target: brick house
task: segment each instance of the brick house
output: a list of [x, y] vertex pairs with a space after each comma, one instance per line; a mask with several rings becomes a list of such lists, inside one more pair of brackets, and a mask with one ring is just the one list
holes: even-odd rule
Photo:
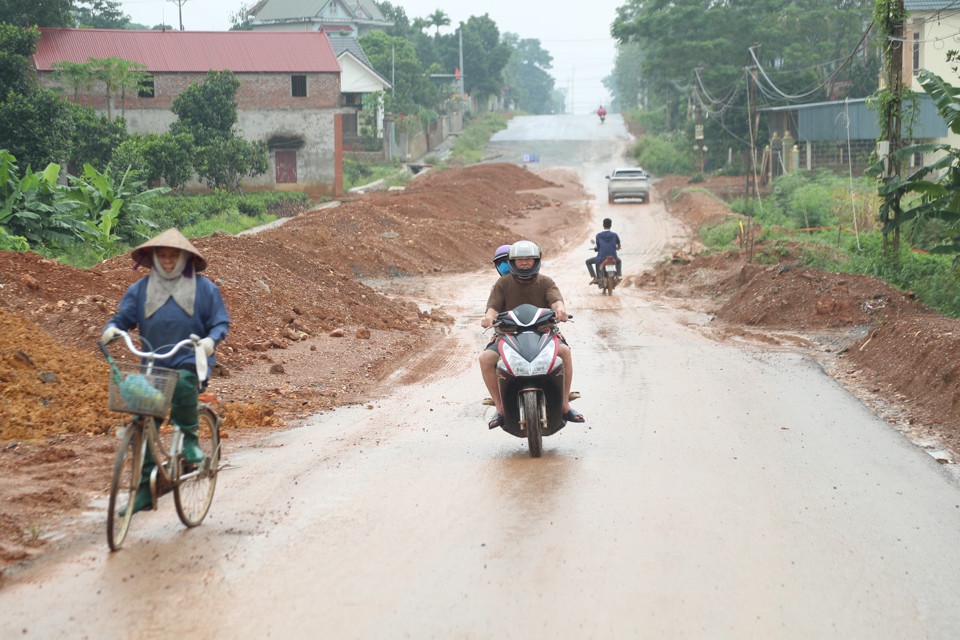
[[[124, 114], [129, 133], [166, 132], [176, 117], [171, 110], [174, 99], [192, 84], [202, 82], [210, 70], [231, 70], [241, 83], [237, 95], [238, 113], [237, 134], [246, 139], [267, 142], [271, 169], [264, 175], [245, 179], [243, 187], [256, 189], [279, 188], [305, 190], [313, 194], [337, 193], [342, 190], [341, 149], [341, 70], [328, 37], [324, 32], [267, 32], [235, 31], [217, 32], [109, 30], [44, 28], [33, 60], [42, 86], [61, 88], [65, 97], [104, 113]], [[113, 96], [109, 106], [104, 85], [78, 89], [64, 87], [54, 75], [54, 65], [61, 61], [84, 62], [91, 58], [118, 58], [142, 64], [149, 78], [135, 95]]]

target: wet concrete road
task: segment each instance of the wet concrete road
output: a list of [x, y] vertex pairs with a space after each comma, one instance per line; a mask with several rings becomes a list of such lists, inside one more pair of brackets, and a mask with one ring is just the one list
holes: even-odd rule
[[[447, 277], [407, 286], [459, 319], [439, 352], [429, 355], [434, 374], [370, 406], [344, 409], [318, 417], [309, 426], [277, 434], [262, 448], [230, 454], [211, 514], [201, 528], [183, 530], [168, 499], [158, 512], [138, 514], [122, 552], [107, 553], [96, 504], [88, 534], [14, 577], [0, 590], [0, 638], [17, 638], [401, 638], [953, 638], [960, 627], [960, 488], [934, 460], [873, 414], [800, 353], [710, 341], [699, 330], [710, 318], [654, 301], [635, 289], [623, 288], [607, 299], [586, 284], [587, 241], [574, 251], [545, 260], [543, 271], [557, 280], [576, 319], [563, 329], [574, 350], [576, 405], [589, 420], [545, 439], [543, 458], [530, 459], [524, 440], [486, 429], [476, 355], [487, 340], [478, 323], [492, 274]], [[622, 239], [625, 274], [638, 273], [670, 251], [683, 235], [657, 204], [606, 204], [603, 178], [627, 144], [621, 120], [612, 115], [599, 133], [595, 117], [518, 118], [495, 140], [507, 162], [524, 153], [539, 153], [542, 166], [580, 165], [585, 186], [598, 193], [593, 231], [608, 214]]]

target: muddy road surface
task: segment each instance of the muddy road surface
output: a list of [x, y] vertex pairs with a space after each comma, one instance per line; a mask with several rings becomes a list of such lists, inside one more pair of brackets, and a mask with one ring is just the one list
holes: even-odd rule
[[[607, 298], [588, 284], [589, 239], [607, 216], [622, 239], [625, 275], [640, 273], [685, 241], [686, 232], [666, 215], [657, 195], [652, 203], [606, 205], [604, 175], [622, 160], [629, 138], [619, 117], [562, 116], [518, 118], [491, 145], [500, 159], [540, 167], [575, 166], [594, 198], [592, 226], [570, 241], [568, 252], [545, 256], [542, 271], [557, 280], [575, 320], [563, 327], [574, 353], [574, 388], [584, 396], [573, 403], [587, 418], [544, 440], [542, 458], [530, 458], [525, 441], [488, 427], [476, 357], [488, 338], [478, 324], [495, 272], [391, 281], [381, 286], [458, 318], [430, 351], [411, 355], [411, 366], [393, 375], [394, 391], [383, 400], [318, 416], [303, 426], [273, 435], [260, 447], [229, 453], [211, 513], [200, 528], [183, 530], [167, 497], [156, 512], [137, 514], [123, 551], [108, 553], [100, 520], [105, 505], [91, 505], [90, 531], [10, 578], [0, 592], [0, 634], [4, 638], [447, 638], [772, 638], [954, 638], [960, 621], [960, 488], [935, 461], [863, 406], [802, 352], [711, 339], [708, 317], [625, 286]], [[425, 379], [411, 375], [426, 364], [431, 372]]]

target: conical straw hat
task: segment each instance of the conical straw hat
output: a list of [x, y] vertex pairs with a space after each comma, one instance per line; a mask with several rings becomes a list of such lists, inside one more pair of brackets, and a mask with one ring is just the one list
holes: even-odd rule
[[137, 264], [148, 267], [152, 267], [151, 250], [156, 247], [167, 247], [183, 250], [194, 255], [194, 267], [197, 272], [204, 270], [207, 265], [206, 260], [191, 242], [176, 228], [170, 228], [157, 236], [136, 247], [131, 253], [131, 257]]

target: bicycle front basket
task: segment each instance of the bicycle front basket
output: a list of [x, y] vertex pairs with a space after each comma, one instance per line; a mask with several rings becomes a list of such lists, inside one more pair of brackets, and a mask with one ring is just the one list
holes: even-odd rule
[[165, 418], [170, 408], [173, 393], [179, 376], [178, 371], [154, 366], [148, 374], [146, 366], [138, 363], [115, 362], [119, 375], [110, 375], [109, 400], [109, 409], [114, 411]]

